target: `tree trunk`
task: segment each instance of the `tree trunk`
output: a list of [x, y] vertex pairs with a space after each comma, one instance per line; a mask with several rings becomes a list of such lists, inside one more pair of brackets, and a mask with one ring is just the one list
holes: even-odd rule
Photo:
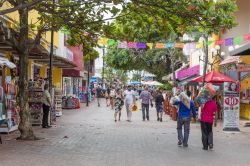
[[20, 107], [20, 119], [19, 130], [21, 134], [19, 138], [19, 139], [26, 140], [35, 140], [36, 138], [33, 132], [31, 121], [30, 110], [29, 112], [28, 93], [28, 46], [27, 48], [28, 42], [28, 10], [29, 9], [26, 8], [19, 10], [20, 20], [20, 36], [18, 45], [18, 49], [20, 64], [19, 88], [18, 100], [18, 104]]

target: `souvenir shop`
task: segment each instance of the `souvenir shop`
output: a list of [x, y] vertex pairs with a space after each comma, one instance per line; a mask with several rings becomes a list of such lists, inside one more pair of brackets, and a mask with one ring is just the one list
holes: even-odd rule
[[64, 69], [63, 72], [63, 102], [62, 107], [65, 109], [75, 109], [80, 108], [80, 103], [86, 102], [85, 88], [86, 86], [86, 80], [82, 71], [80, 71], [73, 69]]
[[14, 131], [18, 129], [19, 121], [19, 110], [16, 103], [16, 99], [18, 91], [17, 80], [17, 72], [16, 65], [13, 59], [12, 58], [12, 63], [9, 59], [2, 57], [0, 57], [0, 133], [8, 133]]

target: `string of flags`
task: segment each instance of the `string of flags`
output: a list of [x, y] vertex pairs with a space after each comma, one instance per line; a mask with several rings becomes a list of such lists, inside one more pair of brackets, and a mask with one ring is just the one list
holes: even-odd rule
[[[183, 49], [184, 47], [187, 49], [195, 49], [204, 48], [204, 46], [203, 42], [187, 42], [189, 43], [176, 42], [156, 43], [136, 42], [118, 41], [113, 39], [109, 39], [104, 37], [100, 37], [98, 41], [98, 44], [106, 46], [113, 46], [117, 45], [117, 48], [136, 48], [143, 49], [150, 48], [148, 49], [156, 48], [160, 49], [167, 48], [178, 48]], [[250, 34], [247, 34], [243, 36], [231, 37], [226, 39], [214, 40], [208, 40], [207, 44], [208, 46], [212, 44], [219, 45], [231, 46], [235, 45], [239, 45], [243, 43], [245, 41], [250, 41]]]

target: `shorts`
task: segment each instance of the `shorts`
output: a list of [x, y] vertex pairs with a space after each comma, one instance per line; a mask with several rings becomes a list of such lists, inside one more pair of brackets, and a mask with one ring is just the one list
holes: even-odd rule
[[163, 105], [157, 105], [156, 108], [157, 113], [159, 113], [163, 112]]

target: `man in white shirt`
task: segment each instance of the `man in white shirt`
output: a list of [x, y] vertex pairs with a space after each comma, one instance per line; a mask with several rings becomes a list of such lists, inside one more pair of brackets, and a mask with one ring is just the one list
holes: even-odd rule
[[130, 122], [131, 122], [132, 112], [132, 106], [134, 102], [135, 104], [135, 92], [133, 91], [131, 86], [128, 86], [127, 91], [126, 89], [124, 93], [125, 99], [125, 103], [127, 114], [127, 121]]

